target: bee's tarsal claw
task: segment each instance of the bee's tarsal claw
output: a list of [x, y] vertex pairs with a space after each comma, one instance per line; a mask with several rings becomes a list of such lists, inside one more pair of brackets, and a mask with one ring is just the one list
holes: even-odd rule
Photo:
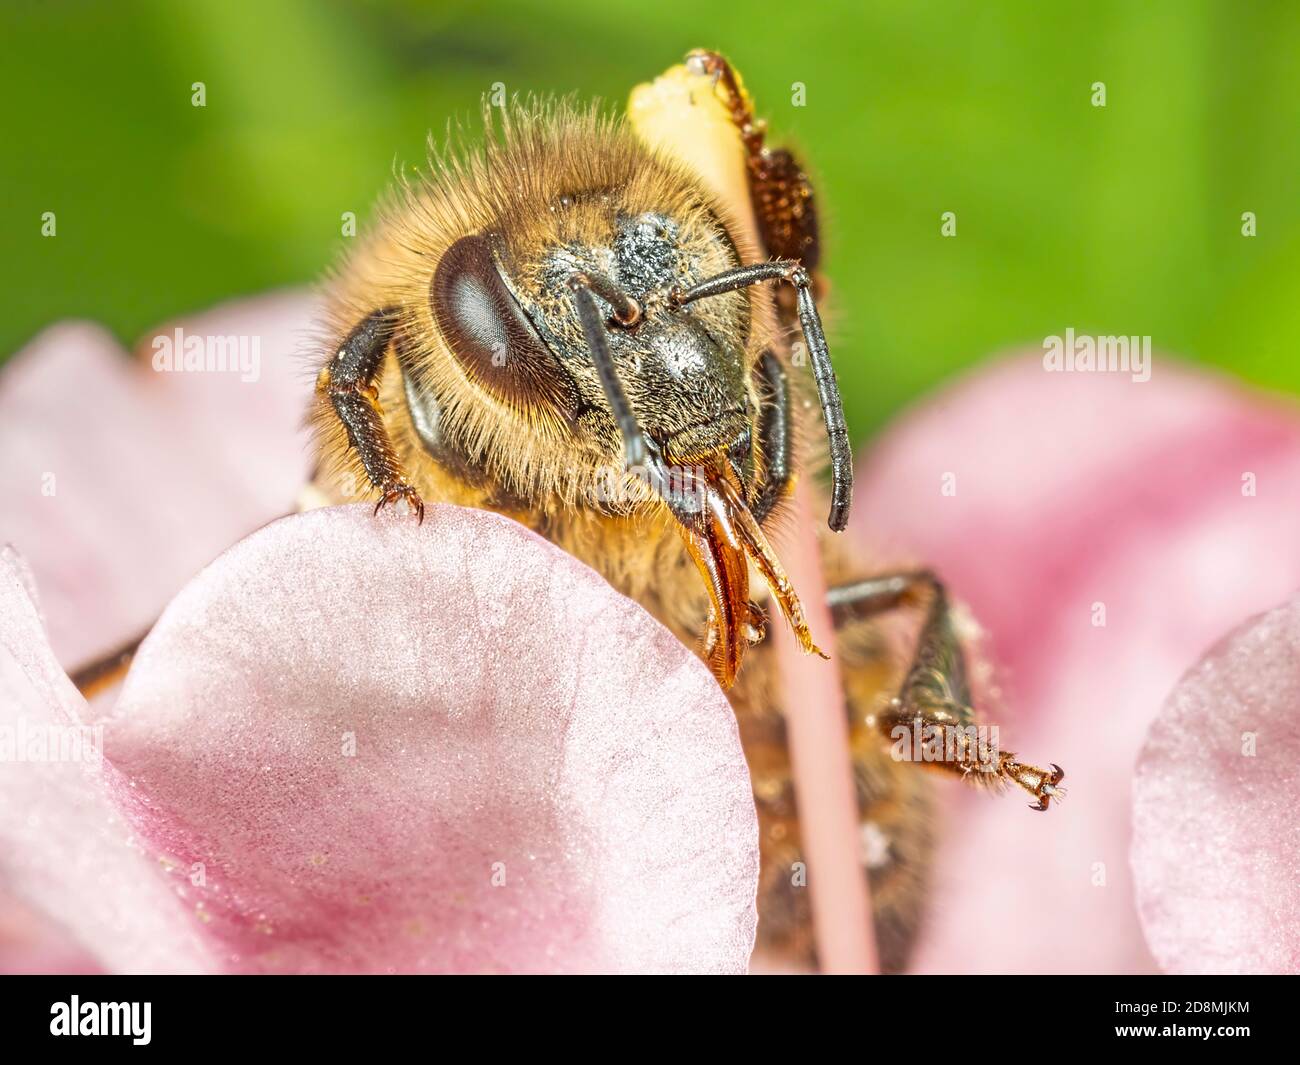
[[1013, 754], [1004, 754], [999, 765], [999, 775], [1004, 779], [1021, 787], [1038, 801], [1030, 805], [1030, 809], [1040, 812], [1045, 812], [1053, 799], [1060, 801], [1065, 796], [1065, 789], [1059, 785], [1066, 772], [1058, 765], [1052, 763], [1049, 771], [1018, 762]]

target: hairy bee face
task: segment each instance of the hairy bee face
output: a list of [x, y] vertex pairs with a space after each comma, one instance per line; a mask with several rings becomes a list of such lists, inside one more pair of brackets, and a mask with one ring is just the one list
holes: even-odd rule
[[[604, 514], [627, 515], [667, 510], [711, 597], [709, 661], [724, 684], [733, 682], [746, 646], [761, 638], [761, 612], [749, 598], [748, 559], [754, 559], [801, 639], [814, 648], [798, 602], [751, 509], [758, 496], [756, 352], [752, 297], [742, 289], [721, 289], [699, 304], [687, 304], [688, 294], [742, 269], [737, 250], [715, 213], [696, 198], [679, 211], [639, 203], [629, 192], [577, 187], [549, 199], [535, 209], [457, 239], [441, 254], [429, 286], [429, 310], [448, 352], [475, 391], [525, 417], [561, 426], [548, 460], [569, 467], [581, 507]], [[408, 402], [429, 402], [408, 384]], [[514, 430], [505, 418], [500, 431]]]
[[754, 475], [753, 426], [756, 405], [751, 380], [749, 295], [739, 291], [700, 307], [672, 308], [667, 293], [740, 264], [735, 248], [722, 225], [697, 216], [682, 219], [658, 210], [631, 210], [612, 194], [579, 190], [563, 195], [532, 219], [505, 221], [499, 228], [461, 237], [441, 255], [429, 286], [430, 310], [447, 348], [474, 386], [511, 408], [560, 420], [569, 431], [572, 461], [586, 465], [593, 475], [621, 459], [620, 433], [568, 288], [573, 277], [599, 277], [637, 308], [634, 320], [621, 321], [622, 299], [597, 295], [614, 366], [639, 426], [669, 464], [683, 464], [705, 455], [725, 454], [741, 483], [749, 486]]

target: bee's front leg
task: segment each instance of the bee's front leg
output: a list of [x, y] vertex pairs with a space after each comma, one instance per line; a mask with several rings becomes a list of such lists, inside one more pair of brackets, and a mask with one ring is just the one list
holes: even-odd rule
[[882, 575], [829, 590], [828, 599], [837, 628], [890, 610], [929, 601], [910, 668], [897, 696], [875, 718], [874, 724], [908, 759], [957, 773], [974, 783], [1015, 783], [1038, 800], [1030, 807], [1045, 812], [1051, 799], [1064, 797], [1063, 770], [1055, 765], [1046, 770], [1018, 761], [1014, 753], [1001, 751], [977, 721], [971, 702], [964, 658], [944, 586], [931, 571], [923, 570]]
[[368, 477], [381, 496], [376, 506], [376, 512], [385, 505], [404, 499], [422, 523], [425, 506], [417, 492], [405, 479], [399, 460], [386, 430], [378, 397], [377, 379], [387, 347], [393, 336], [398, 314], [397, 308], [387, 308], [368, 315], [345, 338], [334, 357], [318, 376], [317, 391], [328, 397], [364, 467]]

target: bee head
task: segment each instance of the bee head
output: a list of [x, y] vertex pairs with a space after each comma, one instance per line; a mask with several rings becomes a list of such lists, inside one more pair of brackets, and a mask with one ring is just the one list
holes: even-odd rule
[[453, 357], [478, 389], [534, 420], [562, 424], [571, 436], [573, 459], [581, 456], [593, 469], [623, 461], [623, 443], [617, 416], [575, 302], [575, 285], [588, 286], [599, 312], [610, 365], [644, 438], [668, 464], [682, 465], [704, 457], [724, 456], [745, 487], [754, 477], [753, 426], [757, 402], [751, 379], [749, 294], [731, 293], [700, 306], [675, 307], [669, 292], [739, 264], [734, 247], [721, 227], [655, 212], [625, 213], [596, 193], [580, 203], [569, 197], [557, 205], [546, 239], [524, 239], [511, 227], [461, 237], [442, 254], [431, 280], [429, 296], [433, 317]]

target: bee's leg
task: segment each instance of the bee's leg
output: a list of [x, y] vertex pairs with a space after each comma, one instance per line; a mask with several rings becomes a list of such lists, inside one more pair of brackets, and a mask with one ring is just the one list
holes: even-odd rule
[[923, 570], [882, 575], [831, 589], [827, 597], [837, 627], [901, 607], [928, 603], [912, 662], [898, 694], [875, 718], [876, 727], [903, 755], [902, 760], [920, 760], [926, 765], [956, 773], [975, 783], [991, 784], [1010, 782], [1019, 785], [1038, 801], [1031, 808], [1046, 811], [1051, 798], [1060, 798], [1065, 790], [1059, 786], [1065, 772], [1054, 764], [1049, 771], [1017, 761], [1015, 754], [998, 750], [995, 730], [992, 739], [978, 723], [972, 707], [964, 658], [944, 586], [931, 571]]
[[776, 504], [788, 492], [792, 479], [792, 440], [789, 383], [784, 369], [776, 355], [767, 350], [761, 358], [758, 369], [760, 378], [767, 387], [768, 397], [759, 414], [758, 434], [765, 465], [763, 477], [757, 488], [757, 494], [751, 510], [755, 519], [761, 524]]
[[385, 505], [404, 499], [422, 523], [425, 506], [416, 491], [404, 478], [398, 458], [384, 426], [376, 379], [397, 320], [397, 309], [389, 308], [376, 311], [364, 318], [343, 341], [331, 362], [320, 371], [316, 391], [328, 397], [371, 482], [381, 495], [375, 513]]
[[745, 149], [750, 192], [762, 242], [770, 257], [800, 259], [809, 272], [817, 267], [820, 256], [818, 226], [812, 185], [797, 160], [785, 149], [766, 147], [765, 124], [755, 117], [751, 100], [733, 69], [724, 57], [715, 52], [700, 50], [687, 56], [688, 67], [714, 78], [716, 89], [739, 132]]
[[800, 261], [775, 260], [734, 268], [686, 288], [672, 288], [666, 296], [669, 309], [676, 309], [701, 299], [733, 291], [766, 281], [782, 281], [794, 286], [800, 324], [808, 349], [828, 437], [832, 477], [831, 501], [828, 525], [833, 531], [842, 531], [847, 524], [852, 495], [853, 476], [851, 446], [845, 423], [842, 402], [823, 327], [814, 300], [810, 276]]

